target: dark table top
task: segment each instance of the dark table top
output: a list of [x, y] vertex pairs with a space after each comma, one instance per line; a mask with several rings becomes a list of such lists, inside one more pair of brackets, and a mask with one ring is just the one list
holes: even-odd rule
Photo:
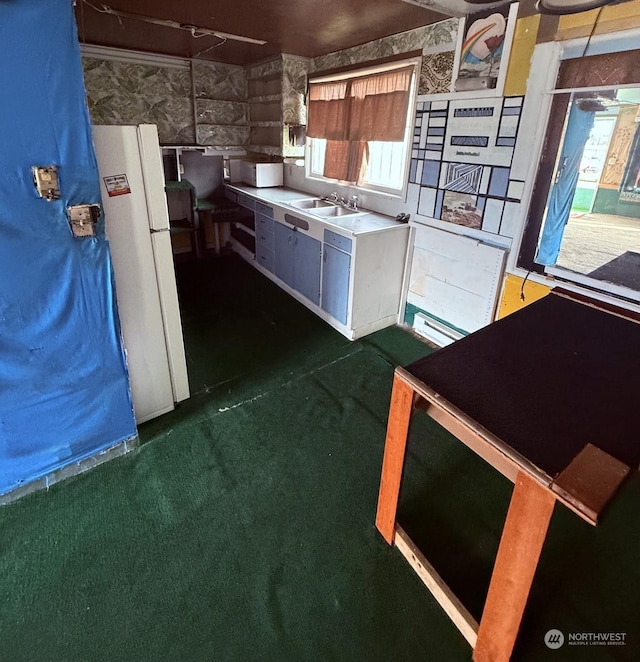
[[406, 367], [407, 371], [551, 477], [563, 470], [588, 442], [636, 470], [640, 462], [640, 323], [553, 292], [542, 299]]

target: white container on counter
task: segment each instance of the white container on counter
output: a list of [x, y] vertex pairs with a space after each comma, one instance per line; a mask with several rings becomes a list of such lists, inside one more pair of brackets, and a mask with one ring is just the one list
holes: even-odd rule
[[241, 169], [243, 182], [251, 186], [260, 188], [265, 187], [277, 187], [283, 185], [283, 163], [257, 163], [243, 160]]

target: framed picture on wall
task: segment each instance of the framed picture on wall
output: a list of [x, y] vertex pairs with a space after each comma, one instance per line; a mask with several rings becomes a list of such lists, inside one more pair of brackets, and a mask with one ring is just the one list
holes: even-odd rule
[[501, 96], [504, 89], [510, 52], [518, 13], [518, 2], [508, 5], [474, 13], [461, 20], [455, 56], [451, 92], [473, 92], [475, 96]]

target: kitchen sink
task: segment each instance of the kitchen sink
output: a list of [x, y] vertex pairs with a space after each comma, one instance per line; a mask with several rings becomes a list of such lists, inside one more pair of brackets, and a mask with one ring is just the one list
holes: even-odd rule
[[291, 201], [288, 204], [296, 208], [301, 209], [307, 210], [311, 209], [330, 208], [334, 207], [333, 203], [327, 201], [320, 198], [309, 198], [307, 199], [303, 199]]
[[309, 212], [319, 216], [326, 217], [337, 217], [357, 214], [361, 213], [358, 210], [350, 209], [343, 207], [334, 205], [332, 206], [314, 209], [309, 209]]

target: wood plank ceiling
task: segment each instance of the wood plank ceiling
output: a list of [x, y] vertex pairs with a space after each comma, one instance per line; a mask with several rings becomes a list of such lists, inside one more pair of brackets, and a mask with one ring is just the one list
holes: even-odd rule
[[[76, 15], [80, 42], [151, 52], [190, 58], [194, 57], [233, 64], [246, 65], [284, 53], [308, 57], [314, 57], [442, 20], [448, 16], [399, 0], [237, 0], [233, 2], [226, 0], [134, 0], [76, 0]], [[131, 18], [117, 16], [104, 11], [105, 5], [113, 10], [150, 17], [266, 41], [264, 45], [246, 43], [232, 39], [223, 40], [214, 36], [193, 37], [189, 30], [162, 26]]]

